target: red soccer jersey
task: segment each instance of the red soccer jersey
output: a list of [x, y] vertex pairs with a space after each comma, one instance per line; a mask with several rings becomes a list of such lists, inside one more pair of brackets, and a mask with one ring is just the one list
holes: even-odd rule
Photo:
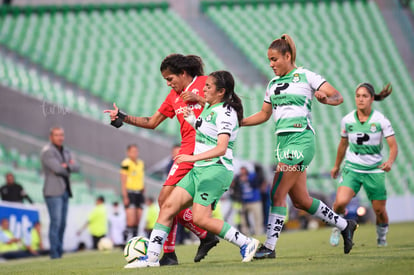
[[[196, 117], [200, 115], [203, 109], [203, 107], [197, 102], [184, 102], [181, 98], [179, 93], [172, 89], [158, 110], [162, 114], [170, 118], [176, 116], [180, 124], [181, 144], [180, 154], [193, 154], [194, 151], [196, 131], [189, 123], [185, 121], [183, 114], [184, 107], [188, 107], [193, 110]], [[186, 91], [190, 91], [203, 97], [204, 95], [203, 89], [207, 78], [207, 76], [198, 76], [193, 81], [186, 89]]]

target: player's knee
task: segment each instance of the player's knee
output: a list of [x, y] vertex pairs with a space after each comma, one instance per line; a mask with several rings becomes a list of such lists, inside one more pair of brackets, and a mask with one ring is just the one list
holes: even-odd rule
[[384, 207], [377, 207], [373, 209], [375, 214], [377, 215], [375, 216], [381, 216], [385, 215], [386, 211]]
[[162, 204], [161, 208], [165, 214], [172, 215], [173, 210], [175, 205], [173, 201], [169, 200], [167, 200]]
[[197, 213], [193, 213], [193, 222], [198, 226], [202, 223], [202, 219], [200, 215], [197, 215]]
[[195, 224], [200, 227], [203, 228], [205, 228], [205, 225], [208, 220], [209, 219], [207, 219], [201, 215], [197, 213], [194, 213], [193, 211], [193, 220], [194, 224]]

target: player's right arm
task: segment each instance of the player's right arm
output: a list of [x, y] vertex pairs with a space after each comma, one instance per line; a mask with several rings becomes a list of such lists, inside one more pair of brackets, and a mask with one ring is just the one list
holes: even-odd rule
[[264, 102], [260, 111], [242, 120], [241, 126], [252, 126], [260, 124], [267, 121], [271, 116], [272, 114], [272, 106], [270, 103], [266, 102]]
[[[126, 123], [139, 127], [144, 128], [150, 129], [154, 129], [168, 117], [157, 111], [150, 117], [137, 117], [129, 115], [126, 116], [123, 121]], [[118, 114], [119, 109], [115, 103], [113, 104], [114, 108], [113, 110], [104, 110], [104, 113], [109, 113], [112, 122], [118, 118], [117, 114]]]
[[341, 137], [340, 143], [339, 143], [337, 151], [337, 155], [336, 159], [335, 164], [331, 171], [331, 177], [335, 179], [336, 178], [338, 177], [340, 166], [345, 156], [346, 150], [348, 146], [349, 142], [347, 137]]

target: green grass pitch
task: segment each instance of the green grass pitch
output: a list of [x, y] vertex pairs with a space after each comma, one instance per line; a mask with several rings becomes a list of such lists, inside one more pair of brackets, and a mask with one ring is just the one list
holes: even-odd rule
[[[358, 228], [354, 236], [355, 246], [349, 255], [344, 255], [342, 243], [337, 247], [331, 247], [329, 243], [330, 227], [312, 231], [283, 232], [278, 242], [277, 259], [258, 260], [248, 263], [242, 263], [238, 248], [222, 240], [217, 247], [213, 248], [207, 257], [199, 263], [194, 263], [193, 258], [197, 249], [196, 245], [177, 246], [177, 254], [180, 262], [179, 266], [126, 270], [122, 269], [126, 263], [120, 250], [109, 252], [92, 252], [68, 253], [60, 260], [50, 260], [46, 257], [11, 261], [0, 263], [0, 274], [156, 274], [190, 274], [194, 275], [205, 274], [221, 275], [238, 274], [390, 274], [414, 274], [414, 223], [391, 224], [388, 236], [388, 248], [376, 248], [376, 234], [374, 225], [363, 225]], [[264, 241], [264, 236], [260, 236], [260, 240]]]

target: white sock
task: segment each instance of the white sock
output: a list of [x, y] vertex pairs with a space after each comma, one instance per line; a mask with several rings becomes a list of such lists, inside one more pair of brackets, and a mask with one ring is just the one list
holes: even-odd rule
[[275, 250], [276, 243], [282, 230], [286, 215], [272, 213], [269, 214], [267, 229], [266, 233], [267, 237], [266, 240], [264, 244], [265, 247], [271, 250]]
[[319, 201], [319, 205], [316, 211], [313, 215], [319, 218], [326, 223], [332, 226], [334, 226], [338, 228], [342, 231], [346, 228], [348, 223], [347, 223], [346, 219], [345, 219], [338, 214], [334, 212], [334, 211], [321, 201], [314, 199], [314, 203], [315, 202]]
[[169, 233], [170, 228], [157, 223], [152, 231], [149, 240], [148, 250], [147, 251], [148, 261], [153, 262], [154, 262], [158, 261], [162, 250], [163, 245]]
[[224, 237], [224, 239], [240, 247], [247, 243], [248, 238], [243, 234], [236, 229], [232, 225], [225, 234]]
[[376, 225], [377, 236], [379, 240], [381, 240], [385, 241], [386, 239], [386, 235], [388, 232], [388, 228], [389, 230], [388, 224], [380, 224]]

